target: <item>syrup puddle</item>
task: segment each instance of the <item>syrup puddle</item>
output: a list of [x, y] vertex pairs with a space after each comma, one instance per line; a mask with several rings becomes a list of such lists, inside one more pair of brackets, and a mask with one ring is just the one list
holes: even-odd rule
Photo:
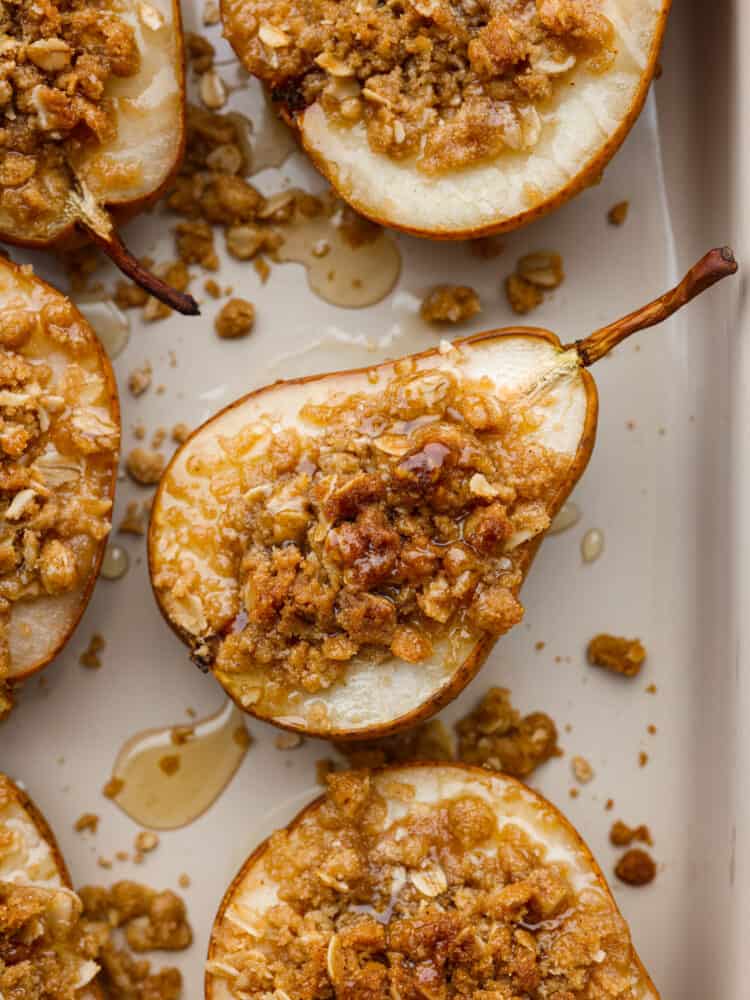
[[389, 294], [397, 282], [401, 268], [401, 254], [395, 240], [379, 227], [359, 217], [336, 201], [326, 205], [323, 211], [313, 216], [306, 216], [299, 211], [283, 228], [283, 242], [276, 253], [279, 261], [301, 263], [306, 267], [309, 288], [326, 302], [343, 308], [361, 308], [376, 304]]
[[[268, 168], [280, 168], [298, 147], [291, 129], [283, 123], [264, 99], [260, 112], [253, 115], [252, 119], [239, 111], [229, 111], [226, 116], [236, 124], [241, 146], [248, 166], [245, 176], [252, 177]], [[247, 84], [246, 78], [238, 87], [232, 89], [245, 91]]]
[[108, 299], [85, 299], [76, 301], [77, 307], [84, 317], [91, 325], [99, 338], [105, 351], [110, 359], [115, 359], [124, 349], [130, 340], [130, 322], [128, 317], [115, 303]]
[[119, 752], [112, 773], [113, 780], [123, 783], [113, 800], [130, 818], [143, 826], [161, 830], [178, 829], [196, 820], [210, 807], [229, 783], [245, 757], [250, 742], [244, 722], [244, 717], [231, 700], [227, 701], [217, 713], [186, 726], [181, 724], [146, 730], [130, 738]]

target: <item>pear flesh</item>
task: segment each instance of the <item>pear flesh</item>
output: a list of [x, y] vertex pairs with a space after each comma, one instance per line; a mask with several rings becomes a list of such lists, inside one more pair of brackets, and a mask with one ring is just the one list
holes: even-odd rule
[[[10, 316], [33, 317], [34, 331], [28, 340], [16, 350], [22, 360], [47, 363], [54, 373], [45, 390], [57, 401], [57, 413], [48, 413], [44, 396], [40, 405], [50, 423], [49, 432], [55, 431], [56, 422], [74, 416], [83, 428], [90, 425], [107, 438], [100, 448], [93, 446], [91, 455], [70, 455], [59, 453], [49, 442], [41, 453], [33, 452], [30, 468], [33, 479], [63, 503], [75, 484], [87, 477], [86, 495], [102, 505], [104, 522], [109, 526], [118, 456], [120, 419], [116, 388], [111, 366], [91, 327], [64, 296], [28, 272], [0, 257], [0, 331], [5, 331]], [[83, 613], [97, 577], [106, 542], [106, 534], [99, 539], [77, 534], [67, 539], [73, 549], [82, 553], [82, 563], [88, 568], [73, 588], [53, 593], [41, 591], [11, 602], [8, 627], [9, 673], [0, 679], [18, 681], [42, 668], [61, 650]], [[45, 324], [51, 310], [63, 307], [80, 346], [71, 351], [48, 334]], [[58, 394], [65, 377], [80, 368], [86, 381], [75, 404], [68, 401], [61, 410]], [[24, 517], [14, 521], [0, 517], [0, 537], [5, 540], [24, 528]]]
[[[303, 147], [340, 195], [358, 211], [379, 223], [433, 238], [463, 238], [514, 229], [551, 210], [596, 181], [634, 123], [644, 103], [655, 69], [671, 0], [603, 0], [595, 5], [612, 23], [614, 58], [608, 68], [592, 72], [581, 59], [571, 68], [554, 76], [551, 96], [534, 108], [536, 141], [526, 149], [505, 148], [493, 158], [434, 175], [419, 170], [416, 156], [394, 158], [371, 148], [363, 120], [349, 126], [335, 120], [318, 99], [304, 109], [285, 109], [285, 113], [298, 129]], [[249, 23], [248, 12], [257, 6], [246, 0], [224, 0], [225, 31], [242, 60]], [[257, 5], [261, 25], [266, 6], [259, 0]]]
[[[497, 829], [516, 828], [542, 850], [544, 861], [564, 866], [573, 890], [599, 900], [599, 904], [617, 918], [619, 913], [604, 876], [587, 846], [570, 823], [551, 803], [513, 778], [464, 765], [427, 763], [388, 767], [373, 773], [370, 778], [373, 790], [383, 798], [387, 812], [383, 825], [386, 832], [391, 823], [401, 820], [415, 810], [452, 800], [476, 797], [488, 804], [495, 815]], [[246, 933], [248, 948], [259, 947], [258, 929], [266, 913], [280, 903], [279, 892], [283, 887], [266, 867], [265, 860], [269, 841], [264, 841], [248, 859], [227, 890], [215, 920], [209, 950], [206, 984], [206, 1000], [233, 1000], [233, 949]], [[659, 1000], [659, 994], [631, 944], [629, 983], [632, 996], [642, 1000]], [[318, 799], [300, 813], [287, 828], [290, 838], [312, 818], [325, 800]]]
[[50, 936], [58, 941], [60, 960], [66, 964], [70, 963], [76, 974], [77, 994], [82, 1000], [101, 1000], [100, 988], [93, 982], [99, 970], [98, 964], [65, 948], [64, 939], [73, 928], [81, 910], [81, 902], [71, 888], [70, 878], [54, 837], [45, 820], [25, 793], [6, 776], [0, 772], [0, 832], [9, 833], [9, 838], [2, 838], [0, 852], [0, 889], [6, 884], [23, 890], [36, 898], [44, 907], [43, 923]]

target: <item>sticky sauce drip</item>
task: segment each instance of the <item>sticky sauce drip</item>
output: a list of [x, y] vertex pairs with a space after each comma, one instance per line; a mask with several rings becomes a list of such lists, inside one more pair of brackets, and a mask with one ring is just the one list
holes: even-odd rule
[[321, 213], [309, 218], [300, 213], [283, 228], [283, 242], [277, 253], [280, 261], [301, 263], [306, 266], [309, 288], [323, 300], [339, 307], [358, 308], [374, 305], [390, 293], [397, 281], [401, 270], [401, 254], [394, 238], [377, 226], [362, 219], [339, 203], [333, 202]]
[[147, 730], [133, 736], [124, 744], [117, 757], [112, 774], [117, 791], [112, 798], [124, 812], [142, 826], [163, 830], [180, 828], [196, 820], [212, 805], [231, 780], [242, 762], [251, 743], [242, 714], [229, 699], [217, 713], [188, 725], [180, 724]]

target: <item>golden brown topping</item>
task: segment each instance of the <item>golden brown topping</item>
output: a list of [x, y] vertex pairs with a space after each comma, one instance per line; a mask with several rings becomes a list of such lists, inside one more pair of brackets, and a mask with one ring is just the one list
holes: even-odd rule
[[629, 677], [633, 677], [638, 675], [646, 658], [646, 650], [639, 639], [628, 639], [607, 634], [599, 634], [590, 640], [587, 649], [587, 655], [589, 663]]
[[561, 753], [557, 745], [557, 729], [552, 719], [543, 712], [534, 712], [522, 718], [510, 701], [510, 693], [507, 689], [492, 687], [475, 710], [457, 723], [459, 759], [467, 763], [477, 764], [518, 777], [527, 777], [540, 765]]
[[131, 450], [126, 460], [126, 469], [133, 480], [141, 485], [152, 485], [158, 482], [165, 465], [165, 459], [162, 454], [139, 446]]
[[253, 305], [244, 299], [232, 298], [226, 302], [215, 318], [215, 329], [218, 336], [227, 339], [242, 337], [250, 333], [255, 321], [255, 310]]
[[98, 829], [100, 818], [97, 814], [91, 813], [83, 813], [74, 824], [74, 830], [77, 832], [82, 832], [87, 831], [92, 833], [96, 833]]
[[426, 296], [421, 305], [420, 312], [422, 319], [429, 323], [440, 323], [456, 324], [467, 320], [478, 314], [481, 310], [481, 305], [478, 293], [472, 288], [467, 286], [437, 285]]
[[615, 873], [620, 880], [631, 886], [642, 886], [648, 884], [654, 880], [657, 873], [656, 864], [647, 852], [638, 848], [631, 848], [622, 855], [615, 868]]
[[641, 842], [651, 846], [654, 844], [648, 827], [644, 825], [632, 828], [622, 821], [617, 819], [612, 825], [609, 835], [610, 842], [616, 847], [628, 846], [635, 841]]
[[574, 756], [571, 760], [571, 766], [575, 777], [578, 782], [582, 784], [586, 784], [592, 780], [594, 776], [594, 771], [590, 763], [586, 758], [579, 756]]
[[128, 387], [132, 395], [136, 397], [140, 396], [147, 391], [151, 384], [152, 376], [152, 367], [149, 362], [145, 362], [140, 368], [133, 369], [128, 377]]

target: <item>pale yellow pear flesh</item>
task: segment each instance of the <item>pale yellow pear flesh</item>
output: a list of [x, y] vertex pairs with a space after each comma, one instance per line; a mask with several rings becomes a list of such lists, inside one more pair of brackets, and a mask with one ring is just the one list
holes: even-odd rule
[[[264, 431], [259, 449], [284, 428], [293, 428], [310, 437], [321, 431], [299, 416], [303, 406], [359, 394], [379, 394], [395, 368], [390, 362], [370, 369], [332, 374], [306, 380], [279, 383], [245, 397], [204, 424], [177, 453], [162, 480], [153, 506], [149, 542], [152, 582], [166, 565], [174, 567], [188, 553], [201, 577], [222, 601], [222, 613], [208, 617], [194, 593], [177, 596], [156, 585], [155, 594], [168, 621], [194, 649], [202, 639], [225, 629], [232, 618], [238, 583], [232, 576], [221, 576], [202, 552], [189, 552], [183, 532], [175, 524], [175, 512], [192, 524], [208, 525], [218, 510], [205, 477], [195, 476], [190, 469], [208, 467], [221, 457], [222, 442], [251, 427]], [[216, 673], [219, 680], [240, 706], [281, 726], [338, 738], [370, 735], [401, 728], [434, 711], [458, 692], [478, 669], [493, 640], [478, 632], [449, 649], [447, 642], [437, 645], [429, 659], [415, 664], [392, 657], [376, 665], [361, 656], [351, 661], [341, 682], [313, 694], [298, 691], [292, 704], [269, 703], [263, 694], [267, 677], [262, 666], [244, 675]], [[438, 348], [415, 358], [416, 371], [449, 372], [457, 378], [486, 379], [492, 386], [489, 395], [533, 397], [528, 439], [567, 457], [569, 468], [564, 491], [544, 498], [547, 514], [551, 520], [585, 466], [593, 441], [596, 399], [592, 378], [583, 371], [574, 348], [564, 353], [555, 337], [542, 331], [522, 330], [484, 334], [459, 342], [445, 353]], [[526, 569], [539, 541], [538, 537], [510, 539]], [[307, 717], [312, 707], [325, 705], [327, 724], [318, 727]]]
[[[41, 669], [57, 655], [70, 637], [85, 609], [97, 578], [107, 539], [102, 539], [97, 545], [88, 575], [73, 590], [53, 595], [43, 594], [11, 603], [9, 633], [10, 661], [10, 681], [18, 681]], [[38, 316], [46, 306], [68, 302], [63, 295], [33, 275], [29, 269], [20, 268], [0, 257], [0, 321], [7, 310], [21, 310]], [[74, 309], [75, 321], [91, 348], [88, 372], [100, 380], [101, 390], [97, 400], [98, 408], [119, 431], [120, 419], [117, 391], [112, 368], [96, 335], [83, 317]], [[39, 340], [44, 344], [43, 359], [56, 373], [62, 372], [71, 359], [71, 355], [54, 344], [53, 340], [38, 333]], [[108, 472], [102, 482], [101, 499], [112, 501], [118, 456], [116, 450], [112, 453]]]
[[[389, 767], [372, 774], [374, 790], [385, 800], [387, 808], [385, 827], [409, 814], [414, 808], [464, 796], [476, 796], [488, 803], [495, 812], [498, 829], [511, 825], [517, 827], [534, 842], [546, 849], [546, 861], [566, 864], [573, 889], [600, 894], [616, 914], [617, 908], [606, 880], [588, 847], [568, 820], [547, 800], [515, 779], [464, 765], [427, 763]], [[279, 884], [265, 868], [266, 841], [251, 854], [227, 890], [215, 920], [209, 951], [209, 963], [225, 968], [226, 975], [206, 973], [206, 1000], [233, 1000], [229, 975], [231, 957], [223, 952], [221, 942], [223, 928], [237, 929], [262, 920], [265, 913], [279, 902]], [[633, 993], [640, 1000], [659, 1000], [659, 994], [633, 948], [631, 980]], [[292, 829], [314, 813], [323, 800], [319, 798], [299, 814], [287, 828]], [[399, 794], [405, 785], [413, 788], [409, 798]], [[248, 931], [248, 947], [255, 942]]]
[[[48, 920], [66, 916], [72, 902], [76, 903], [68, 871], [53, 834], [46, 821], [27, 794], [0, 772], [0, 829], [12, 831], [12, 842], [3, 841], [3, 848], [0, 852], [0, 881], [38, 889], [49, 896]], [[98, 965], [92, 961], [76, 959], [79, 965], [80, 1000], [101, 1000], [102, 994], [97, 984], [92, 981], [99, 971]]]

